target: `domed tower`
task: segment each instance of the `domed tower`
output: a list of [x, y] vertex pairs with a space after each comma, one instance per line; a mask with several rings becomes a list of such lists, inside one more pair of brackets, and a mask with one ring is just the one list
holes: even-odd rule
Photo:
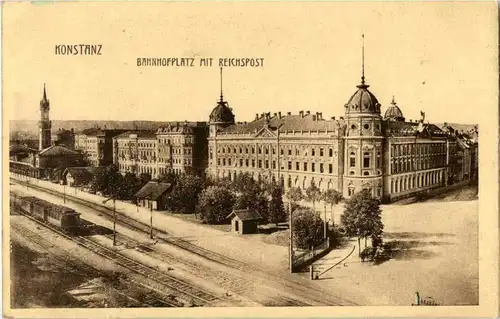
[[223, 128], [235, 123], [235, 118], [231, 108], [229, 106], [228, 102], [223, 100], [222, 81], [222, 67], [221, 70], [221, 92], [220, 99], [217, 103], [216, 107], [212, 111], [209, 117], [210, 137], [214, 137], [217, 135], [217, 131]]
[[373, 197], [378, 198], [382, 198], [383, 180], [383, 143], [382, 120], [380, 109], [380, 104], [375, 96], [368, 90], [369, 86], [365, 83], [364, 68], [364, 35], [363, 35], [362, 58], [362, 71], [361, 84], [357, 86], [357, 90], [351, 97], [345, 105], [346, 124], [344, 169], [343, 188], [343, 193], [344, 197], [349, 198], [355, 193], [365, 189], [370, 190]]
[[391, 103], [391, 105], [386, 111], [384, 116], [384, 120], [389, 121], [400, 121], [404, 123], [405, 119], [401, 110], [397, 105], [393, 96]]
[[220, 99], [215, 107], [210, 114], [209, 119], [209, 136], [208, 140], [209, 152], [208, 174], [218, 178], [218, 161], [217, 142], [218, 132], [223, 129], [235, 123], [235, 117], [227, 101], [224, 101], [222, 89], [222, 67], [220, 71], [221, 85], [221, 92]]
[[39, 129], [39, 149], [42, 150], [50, 146], [51, 146], [51, 123], [49, 115], [50, 107], [50, 102], [47, 97], [45, 85], [44, 83], [43, 99], [40, 102], [40, 119], [38, 123]]

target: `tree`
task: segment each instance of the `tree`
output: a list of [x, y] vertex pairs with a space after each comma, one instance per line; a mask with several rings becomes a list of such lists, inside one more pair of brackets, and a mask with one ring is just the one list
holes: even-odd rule
[[195, 212], [196, 205], [198, 198], [198, 196], [202, 190], [202, 181], [200, 177], [193, 175], [188, 174], [185, 174], [178, 176], [177, 181], [173, 188], [167, 203], [168, 207], [173, 210], [177, 210], [184, 213]]
[[282, 193], [282, 188], [276, 185], [275, 185], [271, 192], [271, 199], [269, 203], [268, 209], [269, 221], [276, 224], [276, 227], [280, 221], [281, 222], [286, 221], [286, 215], [283, 202]]
[[311, 182], [311, 184], [306, 190], [306, 199], [311, 202], [312, 202], [313, 206], [313, 210], [315, 211], [315, 203], [319, 200], [321, 199], [321, 190], [316, 186], [314, 182]]
[[107, 170], [96, 170], [92, 178], [92, 180], [90, 184], [91, 189], [95, 192], [103, 192], [107, 188], [108, 182], [108, 174]]
[[115, 165], [111, 165], [109, 169], [106, 171], [105, 175], [107, 180], [107, 184], [104, 190], [106, 194], [113, 196], [115, 198], [120, 198], [120, 194], [123, 194], [124, 190], [124, 186], [123, 177]]
[[304, 199], [304, 196], [301, 189], [299, 187], [293, 188], [294, 187], [290, 188], [286, 195], [287, 198], [289, 202], [289, 209], [290, 213], [292, 212], [300, 201]]
[[384, 227], [381, 218], [380, 202], [376, 199], [372, 198], [369, 190], [364, 190], [357, 193], [348, 200], [343, 214], [341, 217], [341, 222], [345, 229], [347, 235], [353, 237], [357, 237], [358, 241], [358, 252], [361, 257], [360, 242], [361, 238], [365, 238], [365, 248], [366, 246], [366, 239], [369, 237], [381, 236]]
[[234, 202], [234, 194], [227, 188], [216, 186], [211, 186], [202, 191], [199, 196], [198, 205], [197, 207], [200, 219], [202, 219], [205, 223], [214, 224], [220, 224], [226, 221], [226, 217], [231, 213]]
[[323, 222], [317, 213], [309, 208], [302, 207], [294, 211], [293, 227], [294, 241], [296, 247], [303, 249], [310, 249], [322, 242], [323, 238], [322, 234]]
[[342, 199], [343, 198], [341, 193], [334, 189], [327, 189], [323, 194], [323, 199], [325, 203], [325, 219], [326, 217], [326, 204], [330, 204], [332, 225], [334, 225], [334, 220], [333, 205], [335, 205], [339, 203]]
[[136, 175], [129, 172], [127, 172], [124, 176], [122, 180], [123, 185], [121, 189], [121, 196], [119, 197], [126, 199], [132, 199], [137, 192], [141, 187], [140, 182]]
[[159, 182], [163, 182], [173, 184], [175, 184], [178, 176], [171, 172], [166, 172], [168, 173], [160, 174], [159, 173], [158, 180]]

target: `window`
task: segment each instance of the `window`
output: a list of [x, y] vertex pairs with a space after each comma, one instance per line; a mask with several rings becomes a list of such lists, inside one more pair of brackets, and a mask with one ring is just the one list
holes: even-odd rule
[[292, 162], [290, 161], [288, 161], [288, 170], [292, 170]]
[[354, 194], [354, 190], [356, 190], [352, 187], [351, 186], [348, 190], [348, 196], [353, 196]]
[[245, 161], [246, 167], [250, 166], [249, 165], [249, 161], [247, 158]]
[[255, 149], [256, 148], [252, 147], [252, 154], [255, 154]]
[[370, 128], [369, 124], [364, 124], [364, 129], [367, 130]]
[[265, 148], [265, 154], [268, 155], [269, 154], [269, 150], [266, 146]]
[[242, 152], [242, 148], [240, 146], [239, 151], [240, 155]]
[[241, 159], [239, 160], [240, 166], [241, 168], [243, 165], [243, 159]]
[[228, 164], [230, 167], [231, 163], [231, 159], [228, 159]]
[[256, 160], [252, 159], [252, 167], [255, 167], [255, 161]]
[[324, 164], [322, 163], [320, 163], [320, 173], [323, 173], [324, 171]]
[[315, 172], [315, 163], [313, 163], [312, 162], [311, 167], [312, 172]]
[[355, 130], [356, 129], [356, 125], [354, 124], [352, 124], [351, 127], [352, 130]]
[[284, 151], [281, 147], [280, 152], [281, 153], [279, 154], [284, 155]]
[[353, 152], [351, 152], [349, 156], [349, 166], [351, 167], [355, 167], [356, 165], [355, 153]]
[[262, 168], [262, 160], [259, 160], [258, 164], [258, 168]]
[[269, 162], [267, 159], [265, 162], [265, 168], [268, 169], [269, 167]]
[[307, 171], [307, 165], [308, 167], [307, 162], [305, 162], [303, 166], [304, 166], [304, 171]]
[[368, 176], [369, 174], [368, 170], [367, 172], [366, 170], [363, 174], [364, 176]]
[[381, 166], [381, 152], [379, 151], [377, 152], [376, 163], [376, 168], [380, 168]]
[[333, 165], [331, 164], [329, 164], [329, 173], [332, 174], [333, 172]]
[[226, 164], [226, 159], [224, 157], [223, 162], [224, 167]]
[[276, 161], [272, 161], [272, 169], [276, 169]]
[[333, 157], [333, 149], [330, 148], [329, 151], [329, 157]]
[[291, 156], [292, 154], [292, 150], [290, 149], [288, 149], [288, 155]]
[[369, 152], [364, 152], [363, 157], [363, 167], [365, 168], [369, 168], [370, 166], [370, 156]]
[[248, 148], [245, 148], [245, 153], [248, 154]]
[[258, 154], [262, 154], [262, 149], [260, 146], [258, 149]]
[[324, 152], [323, 148], [320, 148], [320, 156], [323, 157], [324, 156]]
[[312, 156], [315, 156], [315, 150], [313, 147], [312, 152]]
[[299, 162], [296, 162], [296, 169], [297, 171], [300, 170], [300, 166]]

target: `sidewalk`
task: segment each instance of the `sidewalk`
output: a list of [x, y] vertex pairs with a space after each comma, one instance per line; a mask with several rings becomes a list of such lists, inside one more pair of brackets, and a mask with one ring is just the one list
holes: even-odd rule
[[[156, 228], [166, 232], [170, 235], [186, 240], [193, 244], [228, 257], [260, 267], [265, 267], [273, 270], [286, 271], [288, 267], [288, 251], [286, 247], [264, 243], [258, 239], [222, 231], [206, 226], [192, 223], [170, 215], [165, 212], [161, 212], [153, 211], [153, 226]], [[55, 184], [51, 182], [42, 180], [30, 179], [30, 183], [42, 187], [47, 188], [91, 202], [99, 205], [103, 205], [109, 208], [113, 208], [113, 202], [109, 201], [105, 204], [101, 204], [106, 198], [78, 190], [72, 187]], [[151, 212], [149, 210], [132, 204], [120, 201], [116, 201], [116, 211], [136, 220], [149, 225]], [[14, 178], [24, 181], [25, 179]]]

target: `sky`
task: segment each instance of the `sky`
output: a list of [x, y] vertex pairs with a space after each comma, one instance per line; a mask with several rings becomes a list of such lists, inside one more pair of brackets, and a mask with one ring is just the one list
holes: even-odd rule
[[[211, 67], [137, 67], [137, 57], [252, 57], [265, 58], [263, 67], [253, 68], [229, 67], [224, 69], [223, 86], [224, 96], [235, 113], [236, 121], [252, 121], [257, 113], [279, 111], [297, 113], [301, 110], [322, 113], [324, 118], [344, 116], [344, 105], [355, 91], [361, 76], [361, 35], [365, 34], [365, 75], [371, 91], [382, 105], [382, 113], [389, 106], [393, 95], [407, 119], [419, 119], [421, 109], [429, 121], [479, 124], [487, 120], [489, 109], [498, 107], [497, 8], [494, 2], [352, 2], [317, 2], [313, 3], [245, 2], [152, 2], [142, 3], [80, 2], [64, 3], [3, 3], [3, 105], [10, 119], [38, 119], [44, 82], [51, 104], [50, 117], [57, 120], [179, 120], [206, 121], [220, 94], [219, 68], [215, 64]], [[101, 56], [54, 55], [57, 44], [101, 44]]]

